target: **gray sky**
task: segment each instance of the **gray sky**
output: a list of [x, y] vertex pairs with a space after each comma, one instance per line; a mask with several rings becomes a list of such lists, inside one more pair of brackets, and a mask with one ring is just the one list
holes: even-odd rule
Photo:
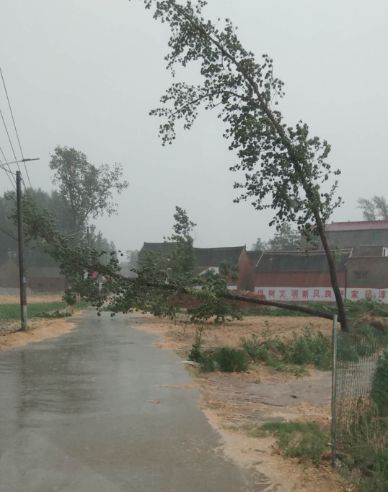
[[[50, 190], [49, 155], [57, 144], [71, 146], [83, 151], [94, 164], [121, 162], [131, 186], [119, 200], [119, 215], [97, 221], [98, 227], [121, 248], [138, 249], [144, 241], [158, 241], [170, 232], [175, 204], [184, 207], [196, 224], [196, 246], [251, 245], [257, 237], [268, 238], [275, 232], [268, 227], [269, 214], [254, 211], [249, 204], [234, 204], [232, 186], [236, 177], [227, 170], [235, 161], [222, 137], [222, 125], [212, 113], [202, 114], [191, 132], [181, 132], [174, 146], [163, 148], [157, 136], [158, 120], [148, 116], [148, 111], [157, 105], [160, 96], [171, 80], [163, 62], [168, 36], [167, 28], [154, 21], [139, 0], [0, 0], [0, 63], [5, 75], [26, 157], [40, 156], [41, 161], [29, 165], [32, 185]], [[388, 3], [384, 0], [292, 0], [209, 0], [209, 17], [230, 17], [238, 27], [244, 46], [258, 54], [267, 53], [273, 57], [276, 73], [285, 83], [286, 96], [281, 105], [290, 125], [303, 118], [317, 135], [327, 139], [332, 145], [331, 163], [341, 169], [340, 192], [347, 203], [333, 215], [333, 220], [354, 220], [362, 218], [356, 203], [358, 197], [370, 197], [375, 194], [388, 195], [388, 140], [387, 136], [388, 82], [387, 48], [388, 44]], [[8, 188], [9, 183], [4, 173], [0, 175], [0, 193]], [[10, 154], [4, 132], [0, 128], [0, 145]], [[196, 82], [195, 71], [186, 74], [187, 80]], [[7, 109], [1, 93], [0, 108]]]

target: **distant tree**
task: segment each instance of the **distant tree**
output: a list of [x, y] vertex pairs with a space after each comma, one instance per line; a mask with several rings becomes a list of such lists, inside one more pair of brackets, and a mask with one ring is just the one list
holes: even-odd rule
[[67, 206], [71, 217], [74, 234], [84, 234], [88, 223], [91, 219], [104, 214], [110, 215], [116, 212], [116, 205], [113, 200], [114, 192], [120, 193], [128, 187], [128, 182], [123, 179], [122, 167], [116, 163], [111, 169], [107, 164], [97, 167], [89, 162], [85, 154], [71, 147], [63, 147], [57, 146], [51, 156], [50, 167], [54, 172], [53, 183], [57, 184], [59, 193]]
[[133, 271], [137, 269], [138, 267], [138, 262], [139, 252], [138, 250], [134, 250], [132, 251], [127, 251], [127, 255], [128, 265], [129, 270]]
[[386, 199], [382, 196], [375, 196], [370, 199], [360, 198], [358, 200], [358, 205], [362, 211], [364, 220], [370, 220], [368, 221], [379, 220], [388, 220], [388, 203]]
[[273, 239], [268, 241], [268, 249], [274, 251], [295, 251], [300, 250], [301, 246], [301, 234], [297, 230], [293, 229], [291, 225], [287, 223], [282, 223], [278, 228], [278, 230]]
[[208, 110], [214, 109], [218, 111], [218, 117], [227, 125], [223, 135], [231, 142], [229, 148], [237, 154], [238, 162], [230, 169], [241, 172], [246, 181], [235, 185], [242, 193], [235, 201], [250, 200], [257, 210], [272, 209], [274, 214], [270, 224], [280, 226], [284, 223], [295, 224], [304, 235], [318, 234], [327, 258], [331, 281], [337, 303], [339, 318], [343, 329], [347, 330], [346, 313], [337, 278], [334, 259], [325, 234], [325, 224], [335, 208], [341, 204], [341, 199], [336, 197], [337, 181], [328, 186], [330, 176], [340, 174], [338, 170], [333, 172], [327, 160], [330, 150], [329, 144], [310, 134], [308, 125], [300, 121], [294, 126], [288, 126], [276, 106], [283, 95], [283, 82], [274, 76], [272, 59], [265, 54], [261, 62], [256, 61], [253, 53], [246, 50], [238, 39], [236, 29], [228, 18], [223, 25], [214, 23], [204, 18], [202, 13], [206, 0], [188, 1], [182, 4], [175, 0], [143, 0], [147, 9], [153, 9], [153, 17], [170, 26], [171, 34], [168, 44], [170, 51], [166, 56], [167, 68], [176, 76], [176, 67], [187, 67], [191, 62], [199, 67], [203, 82], [195, 85], [182, 82], [174, 82], [161, 99], [162, 107], [150, 112], [164, 119], [160, 127], [160, 134], [164, 144], [172, 143], [176, 136], [175, 125], [182, 120], [185, 129], [191, 129], [198, 115], [201, 106]]
[[[39, 189], [37, 190], [29, 189], [28, 194], [29, 200], [32, 200], [38, 208], [49, 211], [56, 228], [60, 233], [64, 234], [74, 241], [75, 237], [79, 239], [80, 234], [74, 234], [73, 222], [71, 213], [69, 208], [62, 198], [59, 192], [55, 191], [48, 193]], [[6, 192], [0, 199], [0, 261], [4, 261], [8, 258], [16, 258], [17, 254], [17, 230], [15, 220], [16, 196], [14, 192]], [[45, 251], [45, 246], [40, 238], [30, 239], [26, 238], [25, 251], [25, 258], [26, 268], [44, 266], [54, 266], [55, 262], [51, 256]], [[94, 225], [90, 225], [88, 237], [91, 247], [99, 251], [105, 251], [108, 253], [115, 250], [115, 246], [103, 237], [102, 233], [97, 231]]]
[[252, 246], [252, 250], [255, 251], [264, 251], [268, 249], [268, 243], [263, 240], [259, 237], [256, 241]]
[[195, 228], [196, 224], [190, 220], [186, 211], [177, 205], [174, 215], [175, 222], [173, 226], [173, 232], [171, 236], [167, 238], [167, 241], [174, 243], [175, 247], [171, 249], [170, 259], [171, 269], [174, 273], [174, 278], [192, 276], [194, 271], [194, 264], [193, 229]]

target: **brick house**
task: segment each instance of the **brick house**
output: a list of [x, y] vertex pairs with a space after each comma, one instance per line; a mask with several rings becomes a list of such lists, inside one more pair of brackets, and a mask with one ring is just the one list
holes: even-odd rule
[[[323, 251], [303, 252], [273, 252], [267, 251], [262, 253], [256, 265], [254, 272], [254, 292], [266, 299], [280, 301], [294, 302], [307, 301], [334, 301], [334, 294], [331, 287], [330, 276], [326, 257]], [[346, 280], [346, 265], [352, 250], [341, 250], [334, 254], [339, 285], [345, 296]]]
[[326, 235], [330, 245], [333, 249], [338, 248], [356, 248], [367, 245], [370, 246], [384, 246], [388, 248], [388, 220], [379, 220], [377, 221], [366, 221], [344, 222], [337, 222], [326, 225]]
[[[196, 273], [200, 275], [208, 271], [218, 272], [221, 264], [226, 264], [236, 269], [237, 279], [230, 279], [228, 285], [231, 290], [240, 289], [245, 289], [252, 275], [252, 270], [250, 261], [247, 255], [245, 246], [238, 246], [234, 247], [206, 248], [194, 248], [194, 265]], [[175, 246], [174, 242], [152, 243], [145, 242], [139, 253], [139, 265], [148, 253], [154, 254], [169, 255]]]

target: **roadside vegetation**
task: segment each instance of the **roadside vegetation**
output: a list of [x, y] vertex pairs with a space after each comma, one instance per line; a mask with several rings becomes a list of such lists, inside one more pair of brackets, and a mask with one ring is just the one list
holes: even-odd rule
[[[29, 317], [51, 318], [52, 317], [60, 317], [64, 316], [61, 314], [66, 307], [66, 303], [59, 301], [57, 302], [52, 302], [46, 303], [42, 302], [29, 304], [28, 309]], [[20, 306], [17, 304], [0, 304], [0, 320], [14, 320], [19, 319], [20, 315]]]
[[253, 437], [265, 437], [269, 435], [276, 437], [277, 443], [282, 454], [287, 457], [296, 458], [310, 461], [316, 465], [320, 464], [323, 458], [328, 458], [330, 450], [329, 445], [329, 433], [316, 422], [269, 422], [257, 427], [253, 428], [249, 430], [249, 434]]

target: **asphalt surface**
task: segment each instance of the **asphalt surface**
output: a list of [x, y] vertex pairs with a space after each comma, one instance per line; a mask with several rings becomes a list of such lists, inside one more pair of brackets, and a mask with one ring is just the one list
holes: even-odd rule
[[194, 390], [171, 387], [191, 382], [189, 376], [173, 352], [153, 347], [154, 337], [131, 328], [129, 319], [124, 317], [112, 320], [107, 317], [98, 318], [94, 313], [87, 313], [73, 332], [64, 336], [0, 354], [0, 492], [201, 492], [239, 492], [265, 490], [258, 483], [261, 478], [252, 476], [225, 458], [219, 448], [220, 440], [198, 407], [198, 393]]

